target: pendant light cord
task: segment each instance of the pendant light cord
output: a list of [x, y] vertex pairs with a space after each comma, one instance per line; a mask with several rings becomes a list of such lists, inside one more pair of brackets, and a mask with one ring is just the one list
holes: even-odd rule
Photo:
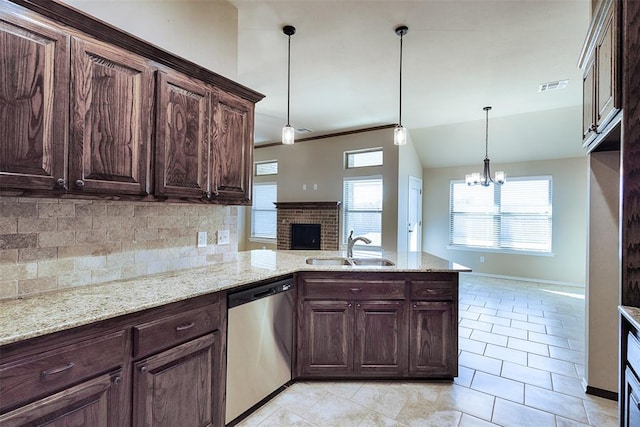
[[398, 125], [402, 127], [402, 73], [403, 51], [403, 38], [404, 34], [402, 32], [400, 35], [400, 55], [399, 78], [399, 121]]
[[484, 107], [484, 109], [486, 112], [486, 120], [485, 139], [485, 159], [488, 159], [488, 118], [489, 110], [492, 108], [490, 107]]
[[290, 61], [291, 63], [290, 58], [291, 35], [288, 35], [288, 62], [287, 83], [287, 125], [285, 126], [290, 126]]

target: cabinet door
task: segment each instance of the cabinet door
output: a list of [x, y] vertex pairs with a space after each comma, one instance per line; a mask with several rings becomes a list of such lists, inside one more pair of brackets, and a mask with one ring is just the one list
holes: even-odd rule
[[454, 302], [420, 302], [413, 302], [410, 315], [409, 372], [414, 375], [424, 377], [452, 378], [457, 375], [457, 353], [458, 349], [457, 340], [457, 326]]
[[399, 376], [407, 372], [407, 355], [406, 350], [407, 330], [405, 316], [405, 301], [400, 302], [357, 302], [355, 311], [356, 327], [354, 363], [354, 371], [376, 376]]
[[179, 426], [197, 427], [214, 426], [217, 415], [214, 409], [214, 377], [214, 366], [219, 366], [216, 360], [219, 337], [217, 331], [134, 363], [134, 426], [174, 427]]
[[42, 26], [30, 20], [22, 20], [0, 9], [0, 82], [0, 184], [0, 188], [35, 189], [63, 189], [66, 178], [66, 155], [68, 112], [68, 38], [51, 27]]
[[640, 425], [640, 383], [631, 369], [627, 367], [625, 371], [624, 397], [624, 410], [622, 426], [627, 427], [637, 426]]
[[0, 423], [3, 427], [36, 426], [44, 425], [54, 427], [81, 426], [112, 427], [121, 427], [123, 424], [117, 415], [118, 411], [119, 394], [123, 393], [120, 372], [113, 372], [79, 384], [43, 399], [37, 401], [0, 416]]
[[301, 376], [338, 376], [351, 373], [353, 369], [353, 316], [352, 303], [344, 301], [304, 301], [303, 306], [303, 318], [298, 334], [300, 349], [298, 361], [301, 365]]
[[583, 142], [586, 143], [595, 135], [595, 125], [596, 121], [595, 108], [595, 61], [591, 60], [585, 71], [583, 78]]
[[156, 118], [156, 195], [194, 198], [202, 198], [208, 191], [208, 178], [210, 111], [211, 98], [210, 93], [204, 83], [200, 83], [175, 73], [169, 75], [158, 71], [157, 78], [158, 92]]
[[145, 59], [107, 44], [73, 38], [71, 62], [71, 98], [72, 118], [69, 160], [69, 190], [76, 192], [106, 194], [131, 194], [144, 195], [149, 193], [148, 183], [151, 118], [153, 87], [152, 70]]
[[614, 16], [614, 7], [612, 6], [606, 18], [603, 27], [601, 36], [596, 47], [597, 69], [597, 79], [596, 84], [597, 92], [596, 96], [597, 104], [597, 114], [596, 121], [599, 133], [603, 130], [617, 112], [616, 103], [618, 102], [616, 91], [617, 80], [616, 75], [617, 71], [616, 60], [617, 62], [616, 47], [618, 44], [615, 39], [616, 30]]
[[212, 167], [211, 188], [214, 198], [233, 204], [250, 204], [252, 189], [253, 135], [254, 103], [219, 90], [215, 93], [214, 104], [214, 118], [213, 141], [211, 155]]

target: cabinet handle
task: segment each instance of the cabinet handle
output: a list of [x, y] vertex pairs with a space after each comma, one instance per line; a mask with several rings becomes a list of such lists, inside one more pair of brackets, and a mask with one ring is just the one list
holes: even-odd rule
[[360, 293], [362, 290], [362, 288], [349, 288], [349, 291], [353, 293]]
[[182, 325], [177, 326], [175, 329], [177, 331], [184, 331], [189, 329], [195, 326], [195, 324], [194, 322], [190, 322], [190, 323]]
[[75, 181], [75, 186], [78, 188], [83, 188], [85, 184], [85, 182], [83, 180], [79, 179]]
[[49, 370], [45, 370], [41, 372], [40, 377], [44, 377], [61, 373], [69, 370], [71, 369], [76, 365], [72, 362], [69, 362], [68, 364], [62, 367], [57, 368]]

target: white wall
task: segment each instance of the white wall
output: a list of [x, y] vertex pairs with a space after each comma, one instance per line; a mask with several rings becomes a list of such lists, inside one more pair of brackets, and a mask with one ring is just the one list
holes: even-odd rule
[[[449, 236], [449, 189], [450, 181], [464, 179], [465, 174], [479, 169], [479, 164], [462, 167], [424, 169], [423, 187], [423, 250], [469, 267], [475, 272], [583, 285], [585, 281], [586, 226], [587, 156], [578, 158], [499, 164], [492, 164], [492, 170], [505, 170], [507, 177], [524, 176], [549, 175], [553, 176], [553, 240], [552, 245], [554, 256], [536, 256], [477, 251], [447, 249]], [[480, 264], [480, 256], [485, 256], [485, 262]]]
[[[348, 176], [366, 176], [381, 175], [383, 179], [383, 224], [382, 245], [385, 250], [395, 251], [397, 243], [398, 201], [398, 162], [399, 150], [408, 149], [409, 146], [397, 147], [393, 145], [393, 128], [357, 133], [342, 136], [326, 138], [305, 142], [298, 142], [291, 146], [278, 145], [254, 149], [254, 161], [278, 160], [279, 174], [275, 177], [256, 178], [256, 182], [278, 182], [278, 202], [321, 201], [343, 201], [343, 177]], [[344, 151], [383, 147], [384, 167], [372, 167], [353, 169], [344, 169]], [[273, 247], [260, 242], [250, 243], [245, 247], [252, 248]], [[250, 235], [250, 214], [246, 214], [246, 234]]]
[[589, 156], [589, 195], [588, 246], [586, 308], [586, 364], [585, 381], [588, 386], [614, 392], [618, 392], [618, 336], [611, 332], [618, 329], [618, 316], [617, 307], [620, 303], [619, 203], [620, 185], [620, 151], [593, 153]]
[[237, 79], [237, 34], [238, 18], [237, 9], [227, 1], [222, 0], [200, 1], [160, 0], [137, 1], [133, 0], [61, 0], [84, 12], [177, 55], [233, 80]]

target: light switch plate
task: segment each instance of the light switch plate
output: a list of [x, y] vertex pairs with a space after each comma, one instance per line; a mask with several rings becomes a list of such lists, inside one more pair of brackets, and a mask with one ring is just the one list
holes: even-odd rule
[[220, 245], [225, 245], [230, 243], [230, 231], [228, 230], [218, 230], [217, 235], [217, 244]]
[[197, 247], [206, 247], [207, 245], [207, 232], [205, 231], [199, 231], [197, 237]]

